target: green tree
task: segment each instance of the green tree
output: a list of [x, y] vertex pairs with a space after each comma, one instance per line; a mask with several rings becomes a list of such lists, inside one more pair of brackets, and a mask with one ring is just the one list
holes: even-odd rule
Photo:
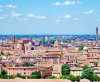
[[25, 79], [25, 76], [24, 76], [19, 73], [18, 72], [16, 76], [20, 78]]
[[93, 80], [94, 76], [94, 72], [92, 68], [87, 66], [85, 66], [82, 71], [81, 79], [82, 78], [83, 80], [83, 78], [91, 80]]
[[14, 75], [9, 75], [8, 78], [11, 79], [15, 79], [17, 77]]
[[65, 76], [70, 74], [70, 68], [68, 64], [63, 64], [61, 70], [62, 75]]
[[47, 78], [51, 79], [57, 79], [57, 77], [53, 76], [51, 76]]
[[27, 62], [23, 64], [24, 67], [28, 67], [33, 66], [35, 65]]
[[70, 75], [65, 76], [61, 76], [60, 79], [67, 79], [73, 81], [79, 81], [80, 80], [80, 76], [75, 76], [70, 74]]
[[16, 76], [18, 77], [21, 77], [21, 74], [19, 73], [18, 72]]
[[84, 71], [85, 69], [90, 68], [88, 65], [85, 65], [83, 68]]
[[93, 81], [100, 81], [100, 77], [95, 74], [94, 73]]
[[80, 76], [68, 75], [67, 78], [68, 79], [72, 81], [79, 81], [80, 80]]
[[5, 70], [1, 70], [0, 77], [4, 79], [7, 79], [8, 78], [7, 73]]
[[63, 75], [59, 77], [61, 78], [59, 79], [67, 79], [67, 76]]
[[33, 79], [40, 79], [41, 77], [41, 73], [39, 72], [32, 72], [31, 77]]

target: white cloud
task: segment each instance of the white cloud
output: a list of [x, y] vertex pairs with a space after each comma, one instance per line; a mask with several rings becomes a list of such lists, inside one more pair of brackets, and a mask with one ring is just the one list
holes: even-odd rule
[[72, 17], [72, 16], [68, 14], [64, 16], [66, 19], [67, 17], [67, 19]]
[[32, 14], [28, 14], [27, 17], [31, 18], [40, 19], [46, 19], [48, 17], [44, 16], [36, 15]]
[[57, 24], [58, 23], [62, 22], [62, 20], [60, 19], [56, 19]]
[[73, 3], [70, 1], [66, 1], [62, 4], [65, 5], [71, 5]]
[[80, 19], [76, 17], [72, 19], [76, 21]]
[[61, 4], [66, 5], [75, 5], [80, 3], [80, 0], [66, 0]]
[[13, 12], [12, 11], [11, 16], [16, 17], [20, 17], [22, 15], [19, 13]]
[[35, 18], [42, 19], [46, 19], [48, 17], [44, 16], [38, 16]]
[[7, 8], [16, 8], [16, 6], [12, 4], [9, 4], [4, 6]]
[[83, 12], [83, 14], [90, 14], [94, 13], [94, 10], [90, 10]]
[[56, 2], [52, 4], [55, 6], [60, 6], [62, 4], [60, 2]]
[[75, 1], [72, 1], [71, 4], [74, 5], [78, 2]]
[[36, 16], [33, 14], [28, 14], [27, 17], [28, 17], [32, 18]]
[[80, 0], [65, 0], [62, 2], [57, 2], [53, 3], [53, 5], [58, 6], [66, 6], [71, 5], [75, 5], [80, 3]]
[[16, 8], [16, 5], [12, 4], [7, 4], [3, 5], [0, 5], [0, 8]]

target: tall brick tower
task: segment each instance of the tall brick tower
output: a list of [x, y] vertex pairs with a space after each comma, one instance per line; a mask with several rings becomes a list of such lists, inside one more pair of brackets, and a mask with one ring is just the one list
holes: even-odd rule
[[99, 37], [98, 31], [98, 27], [96, 27], [96, 42], [98, 42], [98, 35]]

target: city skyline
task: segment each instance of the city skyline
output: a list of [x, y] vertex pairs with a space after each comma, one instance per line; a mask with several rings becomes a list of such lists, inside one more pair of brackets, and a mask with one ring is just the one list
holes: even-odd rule
[[95, 29], [98, 25], [98, 30], [100, 26], [99, 21], [100, 23], [100, 16], [99, 5], [100, 1], [98, 0], [92, 1], [94, 0], [47, 0], [26, 0], [0, 0], [0, 34], [59, 34], [70, 34], [68, 35], [75, 34], [95, 34]]

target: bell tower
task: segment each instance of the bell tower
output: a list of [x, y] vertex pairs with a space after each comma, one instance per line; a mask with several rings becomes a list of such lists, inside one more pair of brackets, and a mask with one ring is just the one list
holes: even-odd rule
[[96, 43], [98, 43], [99, 34], [98, 33], [98, 27], [96, 27]]

